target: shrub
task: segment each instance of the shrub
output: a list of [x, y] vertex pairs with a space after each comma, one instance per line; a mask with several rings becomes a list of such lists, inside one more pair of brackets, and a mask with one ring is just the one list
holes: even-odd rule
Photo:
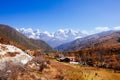
[[25, 71], [24, 66], [21, 64], [16, 64], [12, 62], [8, 61], [10, 62], [6, 62], [5, 65], [4, 69], [0, 70], [0, 80], [16, 80], [17, 78], [20, 74], [21, 73]]

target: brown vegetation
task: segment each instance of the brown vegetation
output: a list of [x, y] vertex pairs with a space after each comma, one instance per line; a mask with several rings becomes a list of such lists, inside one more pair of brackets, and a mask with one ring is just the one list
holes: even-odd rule
[[100, 68], [92, 67], [80, 65], [75, 65], [67, 63], [64, 63], [58, 62], [54, 60], [51, 61], [51, 66], [56, 69], [57, 69], [56, 73], [54, 74], [57, 74], [55, 78], [58, 80], [120, 80], [120, 74], [118, 73], [114, 73], [113, 70], [108, 69], [104, 69]]
[[110, 45], [99, 46], [95, 47], [93, 46], [89, 48], [82, 49], [77, 51], [69, 52], [61, 52], [57, 54], [55, 54], [55, 56], [58, 56], [58, 54], [63, 54], [65, 56], [71, 56], [71, 55], [76, 57], [76, 61], [77, 61], [84, 65], [85, 64], [91, 66], [106, 68], [117, 70], [120, 70], [120, 53], [119, 55], [120, 51], [119, 52], [120, 48], [120, 45], [118, 44], [113, 44], [115, 45], [112, 45], [108, 46]]
[[16, 30], [7, 25], [0, 24], [0, 43], [6, 44], [10, 44], [18, 47], [24, 50], [28, 49], [32, 49], [36, 50], [37, 49], [41, 49], [45, 51], [49, 51], [53, 49], [47, 44], [43, 41], [41, 40], [36, 40], [27, 38], [27, 37], [20, 33]]

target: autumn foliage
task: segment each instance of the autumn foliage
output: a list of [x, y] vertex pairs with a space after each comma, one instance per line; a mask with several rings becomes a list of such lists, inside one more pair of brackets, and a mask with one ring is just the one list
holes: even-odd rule
[[89, 48], [85, 48], [77, 51], [65, 52], [59, 52], [55, 54], [55, 56], [59, 56], [58, 54], [59, 54], [63, 54], [65, 56], [74, 56], [76, 57], [76, 61], [77, 61], [84, 65], [94, 66], [96, 67], [107, 68], [116, 70], [120, 70], [120, 45], [118, 44], [113, 44], [115, 45], [109, 45], [111, 46], [107, 45], [95, 46], [97, 47], [93, 46]]

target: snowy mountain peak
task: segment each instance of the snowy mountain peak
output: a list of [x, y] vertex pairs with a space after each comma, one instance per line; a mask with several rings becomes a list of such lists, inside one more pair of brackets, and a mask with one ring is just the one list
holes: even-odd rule
[[66, 31], [62, 29], [58, 29], [60, 30], [57, 30], [57, 32], [64, 33]]
[[18, 31], [22, 33], [29, 38], [38, 39], [40, 39], [44, 41], [50, 45], [50, 46], [55, 47], [61, 44], [72, 41], [79, 38], [86, 36], [86, 34], [79, 31], [74, 30], [70, 29], [60, 29], [53, 33], [47, 32], [49, 31], [42, 32], [41, 33], [39, 29], [35, 30], [34, 30], [30, 28], [24, 29], [26, 28], [20, 28], [22, 29], [17, 29]]
[[34, 32], [34, 33], [39, 34], [40, 34], [40, 30], [38, 29], [37, 28]]
[[54, 37], [54, 35], [53, 34], [48, 32], [49, 31], [46, 31], [41, 33], [45, 34], [50, 37]]

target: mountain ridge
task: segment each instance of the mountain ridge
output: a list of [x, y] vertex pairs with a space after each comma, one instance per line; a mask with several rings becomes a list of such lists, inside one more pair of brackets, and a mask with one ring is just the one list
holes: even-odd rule
[[[22, 49], [39, 49], [52, 50], [52, 48], [47, 44], [43, 41], [41, 40], [37, 41], [37, 44], [36, 42], [35, 44], [36, 40], [32, 40], [28, 38], [22, 34], [20, 33], [15, 29], [7, 25], [1, 24], [0, 25], [0, 37], [3, 39], [5, 39], [3, 40], [10, 44], [18, 47]], [[40, 46], [41, 45], [43, 46]]]
[[61, 51], [70, 51], [79, 50], [84, 48], [88, 48], [92, 46], [108, 45], [117, 44], [120, 42], [118, 41], [120, 37], [120, 31], [118, 30], [114, 31], [116, 30], [109, 30], [111, 31], [107, 31], [95, 34], [87, 36], [88, 37], [81, 38], [65, 44], [63, 44], [55, 48], [56, 50]]
[[38, 39], [42, 40], [49, 44], [50, 46], [54, 48], [55, 47], [64, 43], [65, 43], [75, 40], [75, 39], [83, 37], [87, 35], [88, 34], [83, 33], [79, 31], [77, 31], [70, 29], [64, 29], [66, 30], [60, 29], [53, 33], [50, 33], [46, 31], [44, 32], [40, 32], [39, 29], [35, 30], [34, 30], [30, 28], [24, 29], [26, 28], [20, 28], [22, 29], [17, 29], [17, 30], [29, 38]]

